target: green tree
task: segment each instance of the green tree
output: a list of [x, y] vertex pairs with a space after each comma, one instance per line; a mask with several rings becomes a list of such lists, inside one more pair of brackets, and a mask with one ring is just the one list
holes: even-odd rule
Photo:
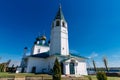
[[4, 72], [4, 67], [5, 67], [3, 63], [2, 63], [0, 67], [0, 71], [3, 72]]
[[93, 59], [93, 64], [95, 72], [97, 71], [96, 64], [94, 60]]
[[53, 80], [61, 80], [61, 67], [59, 62], [57, 58], [56, 59], [54, 63], [53, 72]]
[[2, 64], [0, 64], [0, 72], [2, 72]]
[[103, 61], [107, 72], [109, 71], [108, 67], [108, 63], [106, 57], [103, 57]]
[[107, 76], [106, 76], [105, 72], [97, 72], [96, 76], [98, 80], [107, 80]]

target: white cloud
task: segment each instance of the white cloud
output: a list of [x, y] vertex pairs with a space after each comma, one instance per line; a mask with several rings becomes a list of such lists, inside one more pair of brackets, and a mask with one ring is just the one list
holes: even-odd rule
[[98, 53], [94, 52], [92, 52], [90, 56], [88, 58], [92, 59], [98, 56]]
[[71, 53], [80, 53], [78, 51], [74, 50], [70, 50]]
[[27, 55], [26, 56], [30, 55], [32, 53], [29, 52], [25, 54]]

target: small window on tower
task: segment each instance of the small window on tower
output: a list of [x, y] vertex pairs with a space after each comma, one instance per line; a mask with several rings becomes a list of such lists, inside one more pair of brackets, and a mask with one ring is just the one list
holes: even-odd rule
[[56, 26], [60, 26], [60, 22], [58, 21], [56, 21]]
[[62, 22], [62, 26], [65, 27], [65, 22]]
[[40, 49], [38, 49], [38, 53], [40, 53]]

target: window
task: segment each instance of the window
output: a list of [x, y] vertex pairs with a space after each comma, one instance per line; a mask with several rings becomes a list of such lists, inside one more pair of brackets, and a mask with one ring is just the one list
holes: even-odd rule
[[62, 22], [62, 26], [65, 27], [65, 22]]
[[40, 53], [40, 49], [38, 49], [38, 53]]
[[56, 21], [56, 26], [60, 26], [60, 22], [58, 21]]

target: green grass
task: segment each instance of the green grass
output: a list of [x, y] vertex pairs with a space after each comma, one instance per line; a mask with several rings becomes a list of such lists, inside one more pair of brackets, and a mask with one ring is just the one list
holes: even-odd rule
[[[120, 80], [120, 77], [108, 77], [107, 76], [108, 80]], [[97, 80], [96, 76], [91, 76], [92, 78], [92, 80]]]
[[[19, 74], [15, 73], [8, 73], [0, 72], [0, 77], [5, 78], [14, 77], [19, 78], [23, 78], [27, 76], [29, 76], [38, 77], [43, 76], [43, 77], [48, 79], [48, 78], [52, 79], [52, 76], [51, 75], [43, 74], [39, 74], [25, 73], [17, 73]], [[108, 80], [120, 80], [120, 77], [108, 77]], [[97, 80], [96, 76], [91, 76], [92, 78], [92, 80]], [[67, 78], [62, 78], [63, 80], [67, 80], [69, 78], [65, 77]], [[76, 80], [75, 77], [74, 79]], [[77, 77], [77, 79], [78, 79], [78, 78]]]
[[50, 75], [44, 74], [38, 74], [26, 73], [8, 73], [0, 72], [0, 77], [6, 77], [4, 78], [9, 77], [15, 76], [17, 78], [22, 78], [28, 76], [34, 76], [35, 77], [39, 76], [48, 77], [52, 77]]

